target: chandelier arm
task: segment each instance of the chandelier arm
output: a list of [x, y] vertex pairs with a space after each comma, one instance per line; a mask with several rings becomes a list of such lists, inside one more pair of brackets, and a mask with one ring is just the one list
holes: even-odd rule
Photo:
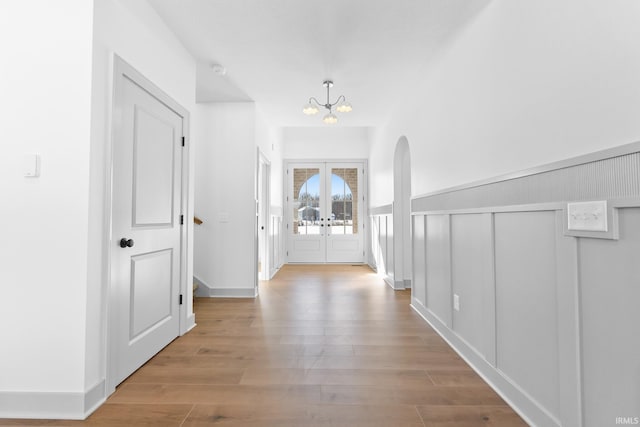
[[[309, 105], [315, 104], [317, 108], [318, 107], [323, 107], [330, 112], [322, 119], [328, 124], [332, 124], [337, 122], [337, 118], [332, 112], [333, 107], [337, 105], [342, 102], [346, 104], [346, 98], [344, 95], [340, 95], [334, 103], [330, 103], [330, 89], [333, 85], [333, 81], [327, 80], [322, 83], [327, 88], [327, 99], [325, 104], [322, 104], [317, 98], [313, 97], [309, 97]], [[318, 111], [307, 110], [306, 105], [303, 111], [306, 114], [314, 114]]]
[[336, 105], [340, 102], [341, 99], [346, 102], [346, 97], [345, 99], [344, 95], [340, 95], [336, 101], [335, 103], [330, 104], [328, 104], [332, 107]]

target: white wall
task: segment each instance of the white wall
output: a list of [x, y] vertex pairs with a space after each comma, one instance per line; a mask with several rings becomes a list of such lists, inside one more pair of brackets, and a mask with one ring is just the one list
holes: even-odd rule
[[214, 290], [212, 296], [251, 296], [247, 293], [254, 288], [255, 272], [256, 178], [255, 107], [253, 103], [212, 103], [197, 105], [197, 119], [200, 124], [197, 130], [198, 152], [196, 159], [196, 194], [195, 214], [205, 222], [195, 228], [194, 255], [194, 275], [207, 287]]
[[406, 134], [411, 148], [413, 194], [417, 195], [635, 141], [640, 139], [640, 124], [637, 113], [640, 109], [640, 86], [637, 81], [640, 70], [640, 3], [626, 0], [599, 1], [595, 0], [538, 1], [514, 0], [491, 2], [453, 38], [451, 42], [423, 74], [425, 79], [415, 88], [412, 96], [394, 110], [390, 122], [374, 134], [370, 159], [371, 206], [379, 206], [392, 202], [393, 153], [398, 137]]
[[[193, 112], [195, 108], [195, 82], [196, 62], [145, 0], [101, 0], [95, 2], [93, 43], [93, 77], [91, 139], [91, 197], [89, 231], [89, 252], [86, 372], [85, 386], [89, 388], [104, 377], [104, 365], [105, 345], [102, 341], [105, 317], [103, 309], [106, 289], [101, 280], [106, 267], [103, 235], [107, 178], [107, 163], [105, 159], [110, 157], [111, 117], [113, 82], [113, 56], [117, 54], [191, 113], [191, 129], [195, 127]], [[191, 170], [190, 183], [193, 183], [194, 137], [189, 142]], [[188, 219], [193, 216], [193, 184], [190, 184], [190, 205], [185, 215]], [[193, 223], [187, 220], [188, 243], [193, 241]], [[188, 260], [186, 277], [192, 277], [192, 260]], [[192, 299], [187, 294], [188, 312], [192, 313]]]
[[[0, 314], [0, 394], [10, 392], [71, 392], [84, 390], [86, 288], [89, 192], [89, 142], [90, 134], [92, 1], [72, 0], [57, 2], [28, 0], [17, 2], [0, 2], [0, 45], [3, 57], [0, 84], [3, 140], [0, 158], [0, 187], [2, 196], [0, 254], [0, 300], [4, 302]], [[38, 153], [41, 157], [41, 175], [37, 178], [23, 178], [22, 159], [23, 153]], [[7, 402], [0, 395], [0, 418], [7, 414]]]
[[[0, 354], [0, 416], [82, 418], [103, 396], [101, 385], [105, 375], [105, 310], [106, 298], [104, 236], [107, 231], [104, 212], [111, 105], [113, 53], [117, 53], [189, 110], [195, 103], [195, 63], [144, 0], [103, 0], [94, 2], [67, 0], [53, 4], [46, 1], [30, 0], [0, 3], [0, 37], [5, 65], [0, 85], [2, 96], [4, 144], [0, 164], [0, 180], [5, 208], [0, 211], [3, 238], [1, 243], [0, 298], [9, 303], [0, 313], [0, 339], [5, 350]], [[22, 153], [41, 154], [41, 177], [23, 178], [21, 166]]]
[[270, 270], [267, 274], [271, 277], [280, 268], [284, 261], [283, 251], [285, 235], [282, 228], [283, 222], [283, 179], [284, 174], [283, 167], [283, 129], [270, 126], [262, 111], [256, 105], [256, 127], [255, 136], [256, 144], [260, 150], [270, 163], [270, 181], [269, 232], [266, 244], [268, 248], [268, 267]]
[[292, 127], [283, 129], [283, 139], [284, 143], [283, 154], [284, 159], [367, 159], [369, 155], [369, 128], [357, 127], [334, 127], [325, 126], [321, 127]]
[[283, 142], [282, 129], [270, 126], [264, 117], [262, 112], [256, 105], [256, 123], [255, 136], [256, 144], [264, 156], [269, 160], [271, 167], [271, 202], [271, 206], [281, 208], [283, 204]]

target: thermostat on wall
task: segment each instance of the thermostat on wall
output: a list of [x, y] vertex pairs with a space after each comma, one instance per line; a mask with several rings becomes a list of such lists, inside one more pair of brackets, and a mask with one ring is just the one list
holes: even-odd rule
[[40, 156], [36, 154], [25, 154], [23, 157], [23, 173], [24, 177], [38, 177], [40, 173]]

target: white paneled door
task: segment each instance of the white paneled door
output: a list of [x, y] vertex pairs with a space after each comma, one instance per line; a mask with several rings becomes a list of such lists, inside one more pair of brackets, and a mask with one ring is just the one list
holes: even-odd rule
[[313, 263], [364, 263], [363, 192], [364, 162], [330, 162], [300, 163], [289, 163], [287, 169], [288, 191], [287, 199], [288, 255], [288, 262]]
[[111, 379], [116, 385], [126, 378], [176, 337], [179, 333], [180, 276], [181, 272], [181, 228], [183, 117], [153, 93], [123, 72], [117, 85], [115, 121], [121, 120], [114, 128], [112, 179], [113, 190], [112, 209], [111, 291], [110, 326], [114, 329], [111, 333]]

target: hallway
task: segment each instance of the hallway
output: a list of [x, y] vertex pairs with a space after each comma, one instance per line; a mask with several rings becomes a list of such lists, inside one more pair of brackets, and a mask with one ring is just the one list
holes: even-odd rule
[[197, 328], [176, 340], [119, 386], [115, 394], [85, 422], [37, 422], [0, 420], [0, 425], [198, 426], [203, 425], [239, 426], [481, 426], [516, 426], [525, 424], [439, 337], [409, 306], [410, 292], [392, 290], [366, 266], [334, 265], [285, 265], [272, 281], [261, 283], [259, 299], [196, 299]]

